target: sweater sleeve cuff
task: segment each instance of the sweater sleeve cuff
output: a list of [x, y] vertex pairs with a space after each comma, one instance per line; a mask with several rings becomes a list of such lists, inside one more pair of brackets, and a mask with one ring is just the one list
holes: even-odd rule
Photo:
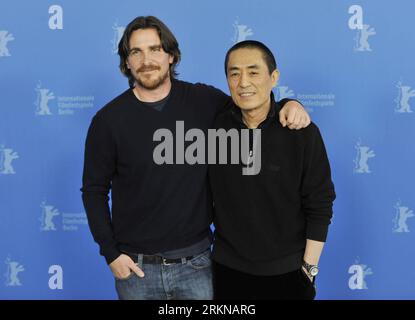
[[118, 249], [114, 247], [114, 248], [107, 249], [103, 250], [103, 254], [105, 258], [108, 265], [111, 263], [121, 255], [121, 253]]
[[280, 100], [279, 99], [278, 104], [279, 104], [281, 108], [288, 102], [293, 101], [297, 102], [304, 108], [303, 104], [298, 100], [296, 99], [288, 98], [284, 98]]
[[307, 227], [306, 234], [306, 238], [312, 240], [322, 242], [326, 242], [326, 240], [328, 232], [328, 225], [314, 224], [307, 223]]

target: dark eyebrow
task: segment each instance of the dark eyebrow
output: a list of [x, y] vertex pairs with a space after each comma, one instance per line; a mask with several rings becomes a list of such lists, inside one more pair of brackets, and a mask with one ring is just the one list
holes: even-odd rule
[[[255, 65], [250, 65], [246, 68], [253, 70], [251, 69], [257, 70], [261, 68], [258, 65], [254, 64]], [[234, 67], [230, 67], [228, 70], [229, 72], [232, 71], [236, 71], [240, 70], [240, 68], [233, 66]]]
[[[161, 48], [161, 45], [153, 45], [148, 47], [151, 49], [156, 49]], [[137, 47], [134, 47], [130, 49], [130, 53], [132, 51], [141, 51], [143, 50]]]

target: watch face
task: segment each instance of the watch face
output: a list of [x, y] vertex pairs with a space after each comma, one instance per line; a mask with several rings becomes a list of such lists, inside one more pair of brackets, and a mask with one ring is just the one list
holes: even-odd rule
[[318, 269], [317, 267], [314, 267], [310, 269], [310, 273], [312, 276], [316, 276], [317, 275], [319, 270]]

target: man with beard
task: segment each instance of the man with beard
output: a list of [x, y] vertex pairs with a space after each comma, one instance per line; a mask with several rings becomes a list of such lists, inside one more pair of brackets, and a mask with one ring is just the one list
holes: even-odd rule
[[[213, 87], [202, 84], [193, 84], [177, 80], [175, 68], [180, 59], [180, 52], [177, 41], [169, 29], [157, 17], [137, 17], [127, 26], [119, 44], [120, 66], [122, 73], [128, 77], [130, 88], [110, 102], [96, 113], [89, 128], [85, 148], [82, 196], [92, 234], [115, 277], [117, 293], [120, 299], [212, 299], [210, 248], [212, 237], [210, 227], [212, 220], [212, 201], [207, 179], [207, 164], [187, 165], [178, 152], [174, 163], [160, 166], [153, 161], [154, 133], [162, 127], [175, 133], [176, 121], [183, 121], [186, 129], [197, 128], [206, 132], [212, 126], [215, 115], [231, 101], [230, 97]], [[310, 121], [307, 114], [298, 102], [290, 101], [280, 112], [282, 124], [288, 124], [291, 129], [298, 129], [308, 125]], [[108, 203], [108, 193], [111, 188], [112, 204], [111, 212]]]

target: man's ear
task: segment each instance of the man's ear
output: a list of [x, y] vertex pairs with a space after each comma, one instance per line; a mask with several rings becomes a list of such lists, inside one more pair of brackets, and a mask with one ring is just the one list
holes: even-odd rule
[[173, 64], [174, 58], [174, 56], [173, 55], [169, 55], [169, 64]]
[[276, 69], [272, 72], [271, 77], [272, 81], [272, 85], [273, 89], [277, 84], [279, 79], [280, 74], [278, 69]]

